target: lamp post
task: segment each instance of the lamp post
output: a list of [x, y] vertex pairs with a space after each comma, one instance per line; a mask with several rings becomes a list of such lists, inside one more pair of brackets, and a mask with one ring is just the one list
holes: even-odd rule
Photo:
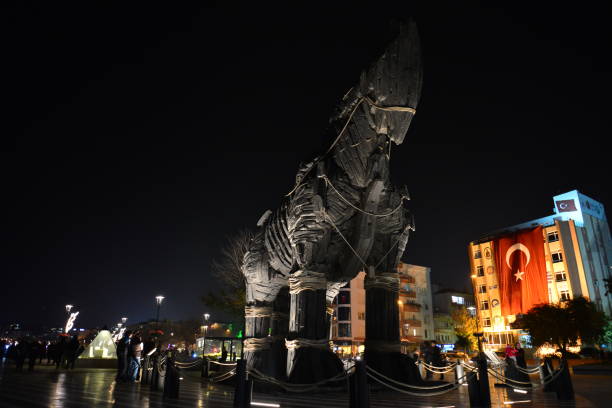
[[159, 295], [155, 298], [156, 300], [157, 307], [156, 324], [156, 325], [159, 330], [159, 313], [161, 304], [165, 296]]
[[203, 314], [204, 320], [204, 324], [203, 329], [204, 327], [203, 342], [202, 355], [204, 358], [205, 353], [206, 341], [206, 337], [208, 326], [208, 321], [210, 317], [210, 315], [209, 313], [205, 313]]
[[72, 306], [74, 305], [68, 304], [66, 305], [65, 306], [65, 307], [67, 314], [70, 314], [71, 309], [75, 306]]
[[478, 347], [479, 353], [482, 353], [483, 351], [481, 340], [482, 335], [484, 334], [480, 331], [479, 322], [479, 318], [477, 314], [475, 313], [476, 311], [476, 307], [474, 306], [468, 306], [467, 309], [470, 310], [475, 317], [476, 320], [477, 332], [472, 334], [477, 337]]
[[128, 317], [122, 317], [121, 319], [123, 324], [125, 324], [128, 319], [126, 318]]

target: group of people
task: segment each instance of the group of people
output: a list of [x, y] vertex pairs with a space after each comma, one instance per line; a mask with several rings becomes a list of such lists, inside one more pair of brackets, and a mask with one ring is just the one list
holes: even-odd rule
[[33, 372], [37, 361], [40, 366], [45, 358], [47, 365], [55, 365], [57, 370], [61, 367], [68, 369], [73, 369], [77, 358], [84, 349], [76, 335], [69, 338], [62, 335], [56, 342], [48, 342], [31, 338], [21, 338], [14, 341], [0, 340], [0, 360], [5, 357], [13, 360], [18, 371], [22, 371], [26, 360], [28, 361], [28, 370]]
[[505, 353], [506, 366], [504, 375], [509, 378], [518, 381], [529, 383], [529, 376], [525, 373], [517, 368], [518, 367], [523, 369], [523, 370], [527, 368], [525, 356], [525, 351], [518, 342], [514, 345], [508, 344], [505, 349]]
[[144, 342], [139, 331], [132, 332], [128, 330], [123, 335], [116, 343], [117, 358], [118, 362], [116, 380], [119, 382], [138, 382], [141, 375], [142, 359], [143, 355], [147, 355], [157, 347], [153, 338], [149, 338], [149, 340]]

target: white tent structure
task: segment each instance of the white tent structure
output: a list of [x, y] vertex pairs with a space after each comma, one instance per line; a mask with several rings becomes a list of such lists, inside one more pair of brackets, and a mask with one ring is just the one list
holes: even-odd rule
[[107, 360], [112, 359], [117, 359], [116, 348], [109, 330], [101, 330], [98, 334], [78, 358], [81, 359], [103, 359]]

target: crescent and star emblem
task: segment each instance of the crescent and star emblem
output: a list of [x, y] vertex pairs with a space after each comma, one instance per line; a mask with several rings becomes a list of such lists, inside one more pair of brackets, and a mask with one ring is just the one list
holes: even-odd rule
[[567, 204], [565, 203], [560, 203], [559, 206], [560, 209], [565, 209], [567, 208]]
[[[528, 248], [524, 245], [520, 243], [516, 243], [509, 248], [506, 253], [506, 262], [509, 268], [513, 269], [512, 268], [509, 262], [511, 256], [513, 252], [518, 250], [524, 252], [526, 256], [526, 262], [525, 266], [527, 266], [530, 261], [530, 253]], [[525, 272], [518, 270], [514, 275], [516, 279], [516, 282], [523, 280]]]

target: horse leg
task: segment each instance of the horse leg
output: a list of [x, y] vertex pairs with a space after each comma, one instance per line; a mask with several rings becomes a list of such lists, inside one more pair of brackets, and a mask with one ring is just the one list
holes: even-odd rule
[[327, 283], [325, 274], [307, 270], [299, 270], [289, 277], [290, 308], [289, 331], [287, 346], [287, 376], [290, 382], [297, 383], [316, 383], [334, 376], [342, 372], [343, 365], [336, 355], [329, 348], [329, 319], [327, 311]]
[[367, 276], [365, 281], [366, 295], [366, 327], [365, 356], [366, 364], [381, 373], [402, 382], [413, 384], [418, 384], [422, 382], [413, 360], [399, 350], [401, 346], [399, 328], [399, 309], [398, 302], [399, 278], [397, 273], [382, 273], [373, 278]]

